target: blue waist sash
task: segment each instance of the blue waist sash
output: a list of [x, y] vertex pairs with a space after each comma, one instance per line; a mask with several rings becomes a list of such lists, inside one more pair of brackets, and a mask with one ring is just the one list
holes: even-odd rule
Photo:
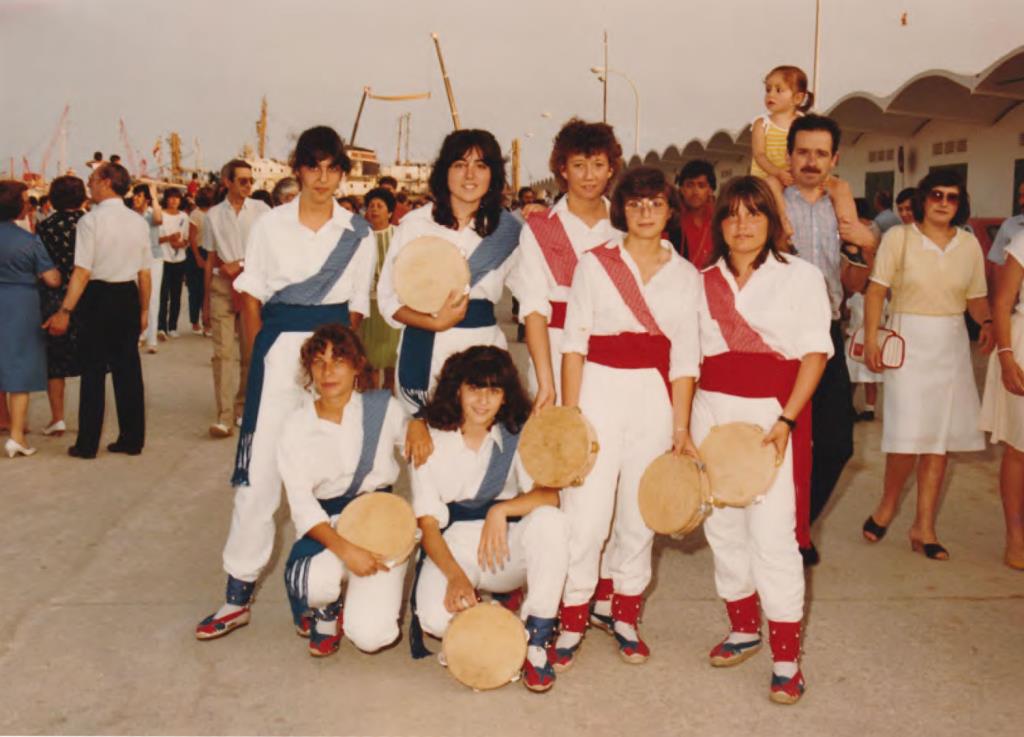
[[260, 310], [263, 324], [254, 342], [248, 378], [242, 424], [231, 483], [236, 486], [249, 486], [249, 464], [251, 460], [253, 436], [256, 428], [265, 374], [265, 358], [281, 333], [288, 332], [312, 332], [322, 325], [332, 323], [349, 324], [348, 303], [321, 305], [300, 305], [269, 302]]
[[[406, 326], [402, 333], [400, 355], [398, 366], [398, 379], [403, 395], [416, 405], [422, 408], [426, 403], [436, 332], [410, 326]], [[494, 303], [486, 299], [470, 299], [465, 317], [454, 328], [477, 328], [497, 325], [494, 309]]]

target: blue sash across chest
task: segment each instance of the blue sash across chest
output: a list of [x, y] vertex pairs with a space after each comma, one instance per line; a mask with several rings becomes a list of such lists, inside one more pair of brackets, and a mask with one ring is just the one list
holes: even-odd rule
[[255, 339], [250, 364], [242, 423], [231, 482], [235, 486], [248, 486], [252, 447], [263, 390], [266, 356], [282, 332], [312, 332], [322, 325], [332, 323], [350, 324], [348, 303], [320, 304], [344, 273], [358, 249], [361, 242], [371, 231], [368, 223], [361, 217], [355, 215], [320, 269], [306, 280], [286, 286], [273, 295], [261, 309], [262, 327]]
[[[430, 371], [436, 332], [406, 325], [402, 332], [398, 366], [398, 380], [403, 396], [418, 407], [423, 407], [426, 403], [430, 377]], [[495, 231], [480, 242], [468, 260], [471, 288], [481, 281], [487, 274], [501, 266], [517, 248], [522, 225], [509, 213], [502, 211]], [[466, 315], [454, 328], [475, 328], [495, 325], [494, 303], [486, 299], [470, 299]]]

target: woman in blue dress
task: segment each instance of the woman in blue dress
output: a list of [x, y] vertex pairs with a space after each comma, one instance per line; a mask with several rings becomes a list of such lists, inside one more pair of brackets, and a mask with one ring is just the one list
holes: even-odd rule
[[60, 284], [60, 276], [41, 241], [13, 223], [24, 213], [27, 201], [25, 184], [14, 181], [0, 181], [0, 315], [4, 315], [0, 327], [0, 392], [9, 396], [10, 414], [10, 437], [4, 445], [8, 457], [33, 454], [36, 450], [27, 446], [24, 434], [29, 392], [46, 390], [47, 382], [45, 334], [41, 328], [42, 320], [38, 288], [38, 280], [53, 288]]

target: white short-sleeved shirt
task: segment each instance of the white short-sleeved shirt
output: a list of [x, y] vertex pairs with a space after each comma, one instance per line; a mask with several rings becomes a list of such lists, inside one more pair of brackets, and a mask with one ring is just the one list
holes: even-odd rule
[[[301, 224], [298, 217], [299, 197], [291, 202], [270, 210], [253, 225], [247, 245], [244, 271], [234, 282], [234, 289], [249, 294], [264, 303], [280, 290], [290, 285], [304, 281], [319, 271], [345, 230], [352, 230], [353, 214], [334, 203], [332, 218], [316, 232]], [[376, 240], [371, 229], [360, 243], [346, 270], [323, 300], [321, 304], [349, 303], [349, 311], [369, 315], [369, 292], [376, 264]]]
[[232, 262], [244, 260], [246, 244], [252, 227], [259, 218], [271, 210], [264, 202], [246, 197], [238, 214], [227, 199], [209, 209], [206, 214], [207, 225], [203, 233], [202, 246], [209, 252], [215, 252], [222, 262]]
[[[1014, 258], [1024, 268], [1024, 228], [1009, 241], [1005, 248], [1005, 254]], [[1024, 289], [1018, 297], [1018, 302], [1015, 309], [1016, 313], [1024, 315]]]
[[[436, 223], [432, 216], [432, 204], [428, 204], [407, 213], [396, 228], [378, 281], [377, 296], [380, 313], [393, 328], [403, 328], [404, 324], [395, 320], [393, 316], [403, 305], [394, 288], [393, 270], [395, 258], [408, 243], [421, 236], [433, 236], [445, 239], [457, 246], [468, 260], [483, 239], [472, 227], [472, 222], [460, 230], [454, 230]], [[495, 303], [500, 301], [507, 276], [513, 268], [518, 258], [518, 248], [502, 265], [490, 272], [471, 288], [469, 295], [470, 299], [486, 299]]]
[[[816, 266], [798, 257], [783, 254], [781, 263], [770, 254], [754, 272], [741, 291], [723, 259], [704, 270], [719, 269], [733, 293], [737, 311], [767, 345], [787, 359], [800, 359], [808, 353], [824, 353], [831, 357], [834, 352], [830, 331], [832, 311], [824, 276]], [[706, 293], [700, 298], [700, 343], [702, 356], [712, 356], [727, 352], [728, 348], [718, 322], [712, 319]]]
[[[700, 349], [698, 337], [697, 309], [702, 289], [700, 276], [694, 266], [676, 253], [668, 241], [662, 241], [660, 246], [670, 254], [670, 260], [660, 268], [646, 285], [642, 283], [638, 267], [624, 247], [620, 237], [608, 242], [609, 247], [618, 248], [624, 261], [633, 275], [657, 324], [671, 343], [669, 378], [697, 377], [699, 373]], [[623, 300], [598, 258], [592, 253], [585, 253], [578, 264], [569, 296], [562, 352], [587, 355], [590, 336], [646, 331]]]
[[[557, 284], [534, 233], [527, 222], [522, 229], [518, 249], [520, 255], [515, 268], [509, 275], [509, 287], [520, 303], [519, 318], [522, 323], [530, 313], [537, 313], [551, 321], [551, 302], [568, 302], [570, 287]], [[622, 234], [613, 227], [607, 218], [601, 220], [591, 228], [568, 209], [568, 197], [564, 197], [547, 212], [546, 217], [560, 220], [578, 258], [589, 249], [602, 244]]]
[[140, 271], [149, 271], [152, 254], [150, 247], [149, 227], [143, 217], [125, 206], [121, 198], [113, 197], [100, 202], [79, 220], [76, 230], [75, 255], [75, 266], [89, 270], [91, 280], [117, 283], [135, 281]]
[[[352, 482], [358, 463], [364, 438], [363, 397], [355, 392], [343, 412], [341, 424], [318, 417], [312, 396], [288, 416], [282, 428], [277, 450], [278, 466], [286, 491], [297, 538], [301, 538], [316, 525], [331, 520], [317, 500], [334, 498], [345, 493]], [[405, 416], [398, 402], [392, 398], [388, 405], [372, 469], [361, 484], [360, 493], [374, 490], [394, 483], [400, 472], [394, 448], [403, 444]]]
[[[183, 212], [171, 214], [164, 210], [162, 217], [162, 223], [158, 226], [160, 238], [178, 233], [181, 237], [183, 243], [187, 243], [189, 236], [189, 216]], [[184, 261], [186, 257], [186, 248], [174, 248], [167, 242], [161, 244], [163, 260], [167, 263], [179, 263]]]
[[[480, 448], [474, 451], [466, 445], [460, 430], [446, 431], [430, 428], [434, 449], [428, 460], [418, 468], [410, 466], [414, 511], [417, 517], [432, 516], [437, 520], [441, 528], [447, 527], [449, 518], [447, 503], [467, 501], [476, 496], [489, 464], [494, 445], [503, 446], [500, 428], [496, 424], [491, 429]], [[534, 484], [523, 467], [517, 453], [502, 491], [495, 499], [502, 500], [514, 498], [521, 490], [530, 490]]]

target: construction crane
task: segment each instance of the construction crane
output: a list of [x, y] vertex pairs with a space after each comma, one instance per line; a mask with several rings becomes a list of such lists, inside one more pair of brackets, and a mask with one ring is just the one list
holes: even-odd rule
[[119, 137], [125, 149], [125, 154], [129, 167], [129, 171], [134, 175], [143, 175], [146, 173], [138, 168], [138, 164], [139, 158], [137, 150], [132, 144], [128, 132], [124, 119], [120, 117], [119, 122]]
[[461, 126], [451, 83], [446, 70], [439, 40], [439, 34], [435, 32], [430, 35], [432, 35], [448, 100], [450, 111], [452, 117], [454, 129], [459, 130]]
[[267, 125], [267, 112], [268, 108], [266, 96], [262, 97], [260, 117], [256, 124], [256, 128], [258, 140], [258, 157], [261, 159], [265, 158]]
[[60, 149], [57, 167], [58, 176], [64, 172], [66, 164], [67, 124], [70, 108], [69, 104], [66, 104], [59, 118], [57, 126], [42, 156], [39, 171], [40, 176], [45, 177], [50, 158], [56, 145], [60, 142]]
[[411, 116], [412, 112], [407, 112], [398, 117], [398, 138], [397, 142], [395, 164], [402, 164], [401, 151], [404, 133], [405, 151], [405, 161], [409, 161], [409, 144]]
[[390, 102], [428, 99], [432, 96], [430, 92], [401, 95], [382, 95], [374, 94], [369, 86], [364, 86], [361, 100], [357, 112], [349, 142], [349, 146], [355, 146], [356, 137], [362, 113], [367, 99]]

